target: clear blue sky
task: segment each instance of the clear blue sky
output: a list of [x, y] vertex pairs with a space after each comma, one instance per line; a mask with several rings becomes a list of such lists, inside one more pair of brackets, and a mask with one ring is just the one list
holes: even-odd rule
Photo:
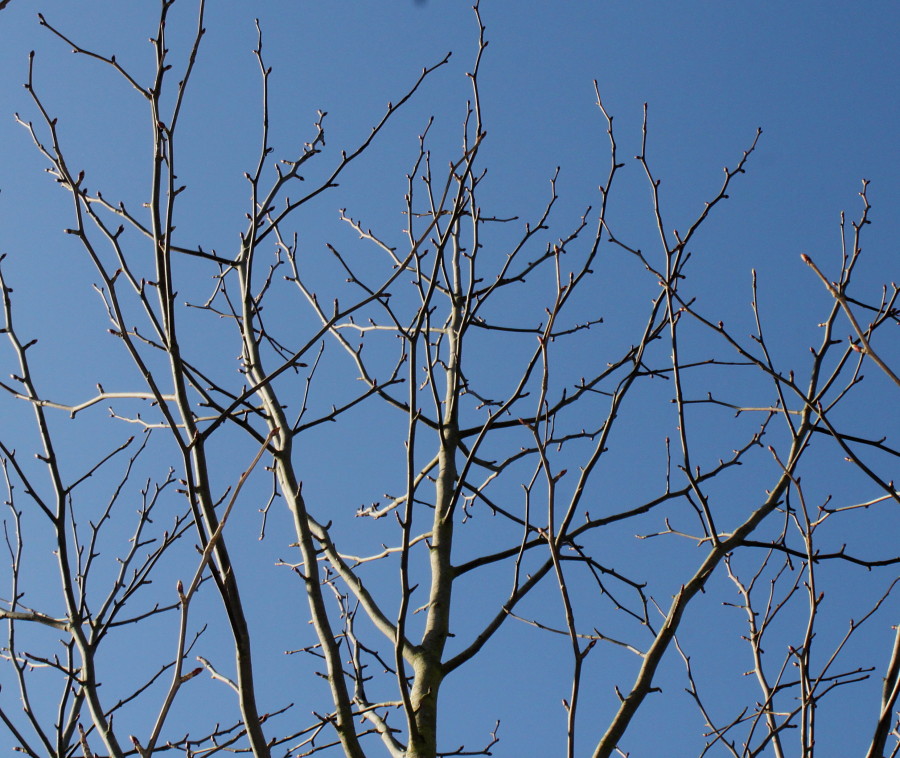
[[[633, 156], [640, 152], [643, 105], [649, 103], [648, 157], [658, 178], [670, 230], [688, 226], [762, 127], [763, 134], [746, 170], [696, 241], [691, 286], [705, 310], [733, 325], [742, 337], [751, 331], [750, 270], [756, 268], [770, 335], [786, 367], [801, 366], [829, 298], [799, 257], [805, 251], [833, 275], [840, 261], [839, 214], [858, 217], [861, 180], [868, 179], [872, 221], [857, 284], [875, 299], [882, 283], [900, 279], [896, 241], [900, 236], [900, 84], [900, 6], [891, 2], [770, 2], [523, 2], [484, 0], [481, 9], [488, 40], [480, 89], [487, 130], [483, 160], [489, 171], [484, 195], [496, 214], [532, 218], [548, 199], [550, 177], [559, 166], [559, 205], [551, 237], [564, 235], [591, 204], [609, 166], [604, 122], [594, 104], [593, 79], [615, 124], [620, 159], [626, 163], [610, 214], [619, 234], [648, 251], [657, 243], [647, 185]], [[437, 117], [430, 137], [436, 164], [444, 165], [458, 149], [478, 31], [469, 3], [444, 0], [371, 2], [270, 0], [263, 2], [210, 2], [198, 69], [187, 99], [180, 149], [186, 193], [179, 231], [207, 249], [232, 250], [242, 226], [247, 193], [243, 172], [253, 169], [258, 146], [259, 74], [252, 52], [259, 17], [271, 76], [272, 140], [276, 154], [287, 155], [312, 138], [317, 109], [327, 111], [328, 166], [367, 135], [389, 101], [398, 99], [424, 68], [453, 53], [335, 190], [298, 227], [311, 246], [325, 240], [351, 245], [356, 237], [338, 222], [338, 208], [385, 233], [399, 234], [406, 179], [428, 116]], [[0, 243], [23, 337], [40, 336], [42, 348], [33, 356], [48, 392], [73, 403], [90, 395], [95, 382], [136, 382], [136, 373], [111, 364], [90, 368], [90, 355], [106, 355], [104, 316], [76, 241], [60, 232], [72, 223], [69, 199], [43, 171], [47, 164], [12, 114], [39, 120], [25, 89], [29, 50], [35, 50], [36, 85], [59, 125], [72, 165], [85, 169], [89, 186], [138, 208], [147, 189], [149, 129], [141, 99], [105, 67], [72, 53], [37, 22], [37, 11], [85, 47], [113, 55], [142, 79], [151, 75], [155, 4], [64, 0], [12, 0], [0, 17]], [[445, 684], [445, 747], [479, 746], [498, 718], [502, 721], [496, 756], [560, 755], [568, 666], [564, 645], [522, 626], [515, 627], [478, 662]], [[698, 599], [684, 642], [687, 651], [713, 650], [713, 663], [700, 664], [709, 692], [729, 704], [749, 688], [746, 680], [724, 683], [718, 671], [750, 668], [738, 640], [744, 619], [721, 612], [730, 586], [716, 578], [717, 596]], [[348, 519], [347, 542], [355, 543], [352, 515], [358, 505], [379, 499], [391, 484], [377, 480], [384, 461], [361, 456], [350, 472], [334, 463], [346, 442], [325, 429], [315, 439], [307, 485], [313, 502], [331, 501]], [[651, 708], [630, 727], [624, 747], [635, 755], [696, 755], [702, 742], [673, 746], [670, 736], [698, 718], [689, 699], [671, 695], [685, 686], [680, 661], [673, 657], [665, 666], [666, 710]], [[257, 639], [279, 653], [261, 656], [263, 671], [282, 686], [262, 708], [290, 699], [300, 715], [317, 707], [297, 673], [309, 665], [294, 657], [286, 667], [280, 650], [304, 645], [292, 633], [306, 622], [285, 603], [259, 624]], [[631, 259], [611, 252], [595, 287], [610, 346], [633, 338], [617, 327], [656, 293]], [[641, 424], [654, 425], [653, 412], [636, 410], [608, 497], [640, 497], [649, 464], [659, 460], [661, 435], [641, 436]], [[611, 705], [611, 682], [630, 682], [635, 660], [614, 651], [590, 669], [596, 683], [584, 696], [581, 753], [588, 753]], [[278, 534], [260, 545], [252, 538], [242, 559], [264, 597], [272, 561], [288, 554]], [[76, 430], [61, 427], [74, 472], [92, 458], [82, 436], [110, 434], [100, 408]], [[845, 577], [833, 587], [835, 636], [866, 609]], [[34, 443], [26, 416], [0, 396], [0, 434], [22, 449]], [[695, 565], [694, 553], [672, 550], [659, 565], [658, 603], [665, 607], [676, 588], [665, 583]], [[870, 725], [878, 686], [878, 673], [857, 699], [836, 694], [848, 722]], [[887, 530], [833, 536], [877, 557], [896, 541], [896, 522]], [[896, 604], [872, 622], [871, 665], [884, 664], [896, 615]], [[178, 61], [193, 30], [194, 3], [178, 0], [170, 45]], [[814, 489], [849, 504], [877, 496], [836, 474]], [[872, 395], [880, 416], [861, 420], [861, 430], [897, 428], [896, 394]], [[698, 424], [709, 424], [713, 459], [729, 454], [728, 433], [714, 431], [726, 416], [701, 415]], [[827, 754], [860, 753], [866, 737], [836, 729]], [[237, 354], [237, 343], [217, 344], [204, 333], [191, 345], [202, 354]], [[460, 619], [461, 633], [477, 624], [482, 584]], [[742, 481], [758, 491], [772, 467], [762, 464]], [[253, 451], [223, 448], [239, 471]], [[361, 430], [359, 439], [375, 450], [381, 442], [376, 429]], [[645, 553], [633, 552], [617, 559], [647, 570]], [[254, 534], [259, 520], [252, 506], [241, 527]], [[0, 373], [11, 373], [13, 356], [4, 346]], [[1, 702], [10, 708], [16, 695], [4, 682]]]

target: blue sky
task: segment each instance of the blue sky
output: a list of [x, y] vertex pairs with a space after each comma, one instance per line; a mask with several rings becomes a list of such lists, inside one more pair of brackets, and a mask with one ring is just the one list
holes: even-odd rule
[[[863, 178], [873, 207], [856, 283], [862, 299], [877, 299], [882, 284], [900, 279], [895, 247], [900, 231], [900, 157], [896, 126], [900, 119], [900, 8], [890, 2], [520, 2], [484, 0], [481, 10], [489, 41], [480, 76], [487, 136], [480, 160], [489, 169], [482, 196], [494, 214], [534, 218], [546, 203], [556, 167], [559, 202], [547, 240], [566, 235], [598, 197], [609, 163], [605, 122], [594, 104], [594, 79], [614, 123], [622, 168], [608, 214], [616, 234], [648, 252], [659, 248], [647, 183], [638, 164], [644, 103], [649, 113], [648, 158], [660, 184], [668, 231], [687, 228], [762, 127], [763, 133], [747, 167], [696, 239], [689, 287], [703, 311], [723, 320], [743, 339], [752, 329], [750, 269], [758, 271], [761, 307], [776, 359], [801, 372], [830, 298], [799, 257], [808, 252], [830, 276], [840, 264], [839, 213], [858, 218]], [[436, 167], [457, 156], [478, 34], [470, 3], [445, 0], [367, 2], [210, 2], [199, 62], [184, 108], [179, 177], [187, 186], [177, 222], [183, 238], [224, 253], [236, 248], [259, 142], [259, 70], [252, 54], [259, 17], [270, 78], [272, 145], [285, 157], [313, 138], [317, 110], [326, 111], [327, 151], [307, 175], [310, 184], [363, 138], [420, 73], [452, 51], [450, 63], [433, 74], [332, 192], [296, 220], [312, 278], [326, 288], [341, 279], [322, 252], [323, 241], [353, 251], [358, 237], [339, 222], [339, 208], [387, 236], [402, 237], [402, 198], [423, 128], [435, 116], [429, 139]], [[150, 131], [142, 99], [107, 68], [72, 52], [37, 22], [37, 12], [85, 47], [115, 56], [143, 82], [151, 74], [155, 3], [13, 0], [0, 16], [0, 246], [22, 336], [41, 338], [32, 358], [46, 393], [72, 403], [91, 395], [95, 384], [133, 387], [140, 378], [111, 343], [90, 266], [64, 228], [71, 225], [71, 201], [43, 171], [47, 164], [12, 114], [39, 122], [25, 89], [29, 50], [35, 50], [35, 85], [55, 117], [71, 164], [85, 169], [88, 185], [137, 209], [146, 196]], [[568, 663], [564, 644], [521, 623], [444, 686], [444, 745], [478, 747], [500, 718], [499, 756], [561, 754]], [[310, 501], [345, 517], [342, 538], [362, 551], [371, 540], [351, 514], [399, 486], [403, 456], [392, 437], [403, 421], [374, 410], [359, 418], [349, 441], [341, 426], [316, 430], [306, 447]], [[308, 661], [281, 653], [310, 643], [297, 583], [271, 565], [288, 554], [285, 516], [274, 515], [268, 540], [247, 539], [233, 550], [264, 607], [255, 621], [262, 670], [271, 682], [264, 709], [292, 699], [301, 722], [317, 704]], [[579, 312], [602, 313], [606, 325], [560, 359], [565, 381], [634, 340], [633, 325], [658, 290], [635, 260], [608, 247]], [[709, 597], [699, 598], [686, 624], [685, 649], [693, 651], [710, 698], [727, 709], [759, 696], [739, 674], [748, 667], [740, 641], [744, 620], [720, 606], [734, 591], [718, 574]], [[661, 485], [668, 388], [651, 387], [634, 408], [592, 496], [598, 508], [647, 496]], [[664, 693], [631, 727], [623, 748], [635, 755], [699, 755], [702, 723], [686, 694], [682, 663], [672, 655], [664, 665]], [[636, 530], [659, 531], [659, 518], [599, 537], [598, 549], [656, 582], [652, 590], [663, 608], [698, 559], [695, 548], [629, 540]], [[636, 660], [613, 648], [591, 658], [578, 754], [589, 754], [614, 704], [613, 683], [630, 682]], [[821, 638], [833, 642], [894, 577], [827, 570], [830, 616]], [[128, 434], [99, 407], [73, 424], [57, 419], [68, 472], [84, 470], [102, 444]], [[878, 671], [855, 699], [842, 689], [822, 707], [855, 727], [825, 732], [836, 753], [864, 749], [877, 697]], [[810, 497], [847, 503], [876, 497], [866, 481], [843, 472], [834, 449], [811, 455]], [[846, 418], [862, 433], [888, 433], [900, 421], [893, 389], [870, 368], [870, 388], [848, 404]], [[713, 462], [746, 439], [750, 421], [699, 406], [694, 421], [706, 436], [697, 446]], [[826, 540], [881, 556], [894, 549], [897, 522], [864, 515]], [[458, 634], [477, 629], [481, 613], [504, 594], [510, 577], [501, 571], [463, 585]], [[207, 324], [183, 335], [194, 354], [230, 374], [239, 346], [223, 324]], [[761, 458], [717, 494], [727, 515], [741, 513], [773, 477], [772, 461]], [[887, 659], [897, 603], [868, 622], [871, 635], [851, 650], [878, 667]], [[23, 451], [36, 444], [27, 413], [9, 397], [1, 397], [2, 438]], [[503, 384], [514, 346], [486, 344], [478, 368], [486, 383]], [[178, 0], [169, 45], [178, 63], [194, 30], [195, 4]], [[220, 450], [222, 486], [253, 457], [253, 445], [224, 440]], [[211, 591], [199, 601], [212, 626], [203, 643], [226, 660], [229, 642], [216, 631], [218, 607]], [[730, 375], [711, 379], [717, 391], [772, 401], [766, 384], [735, 384]], [[482, 515], [468, 551], [513, 538]], [[560, 623], [552, 588], [522, 612]], [[505, 303], [510, 317], [538, 320], [544, 306], [525, 297]], [[313, 328], [277, 296], [287, 315], [280, 324], [296, 339]], [[36, 547], [33, 592], [55, 602]], [[257, 508], [236, 516], [235, 531], [259, 532]], [[699, 332], [685, 350], [704, 358], [713, 344]], [[212, 712], [228, 698], [204, 682]], [[884, 455], [872, 459], [887, 480], [896, 462]], [[262, 476], [253, 482], [254, 497], [265, 498], [269, 483]], [[0, 704], [15, 710], [14, 688], [4, 686]], [[168, 628], [161, 623], [149, 639], [163, 647]], [[900, 355], [895, 338], [880, 344], [888, 358]], [[12, 352], [5, 351], [0, 374], [14, 372]], [[177, 565], [159, 582], [172, 584], [186, 569]], [[99, 503], [109, 479], [89, 485]], [[109, 657], [129, 656], [136, 636]], [[330, 377], [343, 366], [337, 357], [322, 370]], [[591, 609], [590, 587], [577, 588]], [[335, 380], [334, 393], [353, 391]]]

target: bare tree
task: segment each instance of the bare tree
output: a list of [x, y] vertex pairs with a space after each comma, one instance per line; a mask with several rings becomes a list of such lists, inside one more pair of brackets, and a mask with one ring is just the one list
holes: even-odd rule
[[[608, 138], [609, 161], [597, 196], [575, 224], [558, 232], [556, 176], [541, 214], [526, 220], [483, 204], [485, 125], [478, 84], [487, 40], [477, 3], [477, 44], [460, 148], [447, 166], [432, 159], [431, 120], [422, 131], [398, 206], [406, 225], [400, 236], [342, 209], [340, 219], [359, 239], [312, 248], [302, 238], [305, 211], [325, 212], [337, 182], [449, 59], [436, 60], [388, 107], [362, 141], [335, 154], [326, 148], [325, 112], [295, 154], [276, 155], [269, 138], [269, 80], [260, 28], [256, 50], [262, 93], [261, 138], [239, 245], [219, 251], [176, 229], [188, 189], [179, 182], [184, 111], [205, 32], [202, 0], [190, 49], [179, 64], [169, 49], [171, 0], [165, 0], [154, 37], [155, 74], [146, 82], [112, 56], [89, 50], [41, 16], [50, 35], [124, 79], [148, 111], [150, 192], [139, 209], [87, 185], [90, 169], [77, 166], [32, 61], [27, 86], [35, 115], [18, 117], [72, 204], [68, 230], [90, 263], [114, 349], [79, 369], [101, 380], [93, 397], [56, 397], [45, 390], [49, 372], [66, 373], [15, 320], [12, 282], [0, 277], [11, 378], [0, 387], [32, 420], [0, 431], [7, 506], [6, 688], [17, 693], [0, 704], [8, 740], [28, 756], [214, 755], [240, 751], [254, 756], [489, 755], [502, 736], [496, 727], [479, 745], [461, 745], [446, 717], [442, 686], [496, 653], [516, 656], [515, 628], [565, 641], [566, 683], [558, 716], [567, 755], [626, 756], [635, 717], [689, 696], [700, 713], [699, 754], [813, 756], [820, 708], [853, 694], [875, 672], [869, 657], [888, 657], [883, 695], [859, 729], [872, 734], [869, 756], [896, 755], [900, 648], [861, 656], [856, 640], [883, 619], [900, 559], [834, 543], [844, 523], [900, 502], [888, 471], [899, 451], [859, 426], [856, 413], [871, 412], [862, 371], [871, 362], [895, 385], [900, 382], [876, 342], [898, 317], [895, 286], [873, 305], [850, 294], [870, 204], [846, 237], [837, 282], [805, 258], [827, 290], [798, 320], [819, 325], [823, 337], [810, 355], [782, 358], [752, 279], [753, 336], [745, 340], [707, 310], [689, 283], [697, 234], [746, 169], [761, 136], [759, 130], [692, 222], [673, 232], [661, 205], [645, 108], [639, 167], [646, 177], [659, 248], [651, 252], [628, 242], [609, 208], [623, 164], [610, 116], [596, 87], [597, 118]], [[634, 317], [616, 316], [625, 339], [606, 339], [597, 282], [613, 255], [642, 272]], [[711, 675], [691, 625], [713, 623], [744, 624], [742, 660]], [[822, 586], [864, 573], [874, 588], [839, 636]], [[864, 496], [852, 504], [829, 502], [827, 466], [844, 459]], [[369, 498], [354, 514], [333, 506], [339, 482], [358, 470]], [[348, 453], [323, 472], [311, 452], [331, 426]], [[680, 655], [685, 667], [678, 688], [660, 670]], [[704, 593], [726, 603], [724, 609], [694, 611]], [[623, 434], [642, 430], [637, 458]], [[54, 553], [54, 579], [42, 572], [47, 549]], [[291, 665], [291, 691], [278, 677]]]

